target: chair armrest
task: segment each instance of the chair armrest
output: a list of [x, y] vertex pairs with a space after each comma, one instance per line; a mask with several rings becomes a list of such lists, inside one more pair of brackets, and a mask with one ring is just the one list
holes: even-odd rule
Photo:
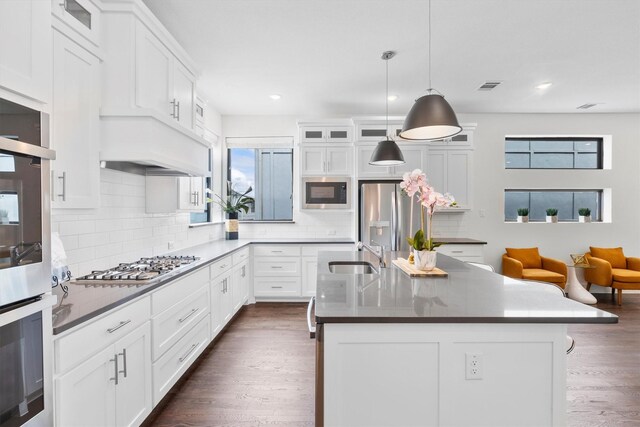
[[559, 260], [545, 257], [541, 257], [542, 261], [542, 267], [544, 270], [548, 270], [556, 273], [561, 274], [565, 277], [565, 282], [567, 277], [567, 267], [565, 263]]
[[586, 268], [584, 274], [586, 280], [590, 283], [602, 286], [612, 286], [612, 269], [611, 265], [608, 261], [594, 257], [588, 253], [584, 255], [589, 264], [596, 268]]
[[503, 254], [502, 259], [502, 275], [518, 279], [522, 279], [523, 267], [521, 262], [515, 259], [509, 257], [505, 254]]
[[627, 269], [636, 271], [640, 271], [640, 258], [632, 257], [628, 257], [626, 258], [627, 262]]

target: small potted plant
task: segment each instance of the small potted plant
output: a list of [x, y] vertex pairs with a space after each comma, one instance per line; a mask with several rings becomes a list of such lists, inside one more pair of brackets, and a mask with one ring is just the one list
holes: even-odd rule
[[527, 223], [529, 220], [529, 209], [527, 208], [521, 208], [517, 209], [518, 216], [517, 217], [517, 222], [520, 223]]
[[233, 188], [232, 184], [229, 180], [227, 183], [227, 189], [226, 198], [224, 198], [219, 195], [215, 195], [218, 200], [212, 200], [219, 205], [226, 214], [227, 218], [225, 221], [225, 234], [226, 240], [237, 240], [239, 236], [238, 227], [238, 215], [240, 211], [248, 212], [252, 203], [254, 203], [254, 198], [246, 195], [252, 191], [251, 185], [245, 192], [241, 193]]
[[578, 210], [579, 216], [579, 222], [582, 223], [590, 223], [591, 221], [591, 212], [589, 208], [581, 208]]
[[554, 208], [548, 208], [550, 209], [546, 209], [546, 222], [551, 223], [556, 223], [558, 222], [558, 218], [557, 213], [558, 215], [558, 209]]

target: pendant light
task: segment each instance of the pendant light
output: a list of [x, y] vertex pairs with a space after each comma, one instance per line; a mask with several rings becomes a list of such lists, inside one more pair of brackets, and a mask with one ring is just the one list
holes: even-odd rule
[[460, 133], [462, 129], [452, 108], [442, 94], [432, 88], [431, 81], [431, 0], [429, 0], [428, 7], [428, 80], [429, 86], [428, 93], [416, 100], [413, 106], [405, 119], [402, 129], [399, 135], [402, 139], [419, 140], [426, 140], [441, 139], [450, 137]]
[[[404, 164], [405, 162], [402, 152], [396, 143], [387, 135], [385, 140], [378, 142], [369, 162], [370, 165], [379, 166], [390, 166]], [[386, 130], [388, 133], [388, 119], [389, 115], [388, 110], [388, 92], [388, 61], [395, 56], [395, 51], [384, 51], [381, 57], [386, 63]]]

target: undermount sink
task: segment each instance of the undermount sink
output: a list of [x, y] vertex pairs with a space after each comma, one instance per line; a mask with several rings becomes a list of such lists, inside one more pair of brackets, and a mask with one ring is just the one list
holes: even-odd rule
[[329, 272], [336, 274], [377, 274], [378, 272], [371, 263], [363, 261], [333, 261], [329, 263]]

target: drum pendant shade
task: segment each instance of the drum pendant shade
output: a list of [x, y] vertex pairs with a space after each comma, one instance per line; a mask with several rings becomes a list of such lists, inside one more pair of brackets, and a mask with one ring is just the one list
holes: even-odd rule
[[370, 159], [369, 164], [379, 166], [390, 166], [404, 164], [405, 162], [403, 155], [398, 145], [394, 141], [387, 139], [378, 143]]
[[460, 133], [462, 129], [452, 108], [442, 95], [438, 94], [428, 94], [417, 99], [407, 116], [405, 120], [399, 136], [404, 139], [415, 140], [427, 140], [442, 139], [450, 137]]

